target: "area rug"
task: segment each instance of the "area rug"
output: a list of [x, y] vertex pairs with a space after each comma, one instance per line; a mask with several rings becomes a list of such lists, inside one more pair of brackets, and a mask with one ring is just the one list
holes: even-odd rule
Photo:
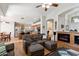
[[52, 51], [45, 56], [79, 56], [79, 52], [71, 49], [63, 48], [59, 48], [55, 51]]

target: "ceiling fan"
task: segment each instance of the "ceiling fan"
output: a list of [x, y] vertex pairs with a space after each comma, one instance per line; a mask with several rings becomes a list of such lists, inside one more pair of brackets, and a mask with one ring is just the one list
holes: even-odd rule
[[50, 4], [44, 4], [36, 6], [36, 8], [42, 7], [42, 9], [43, 7], [46, 12], [48, 10], [48, 8], [53, 7], [58, 7], [58, 4], [56, 3], [52, 3]]

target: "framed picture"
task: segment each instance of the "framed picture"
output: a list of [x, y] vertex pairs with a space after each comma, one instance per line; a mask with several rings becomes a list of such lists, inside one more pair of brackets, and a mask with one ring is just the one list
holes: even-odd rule
[[61, 28], [64, 28], [64, 25], [62, 23]]

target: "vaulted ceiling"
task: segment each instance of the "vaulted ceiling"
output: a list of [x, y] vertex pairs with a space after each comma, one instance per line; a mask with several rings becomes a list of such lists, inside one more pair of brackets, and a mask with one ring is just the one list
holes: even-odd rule
[[[41, 15], [46, 14], [47, 16], [53, 17], [52, 15], [57, 15], [73, 7], [78, 6], [79, 4], [76, 3], [59, 3], [59, 6], [56, 8], [54, 7], [49, 8], [48, 11], [46, 13], [43, 8], [35, 8], [38, 5], [42, 4], [42, 3], [0, 3], [0, 10], [3, 12], [0, 12], [0, 15], [1, 15], [1, 13], [6, 16], [5, 16], [14, 18], [15, 19], [18, 19], [14, 21], [22, 21], [22, 22], [29, 23], [30, 24], [36, 21], [40, 18]], [[50, 16], [51, 15], [51, 16]]]

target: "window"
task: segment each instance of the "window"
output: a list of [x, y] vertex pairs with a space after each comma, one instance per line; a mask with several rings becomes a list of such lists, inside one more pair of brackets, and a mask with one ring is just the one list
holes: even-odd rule
[[75, 22], [73, 23], [79, 22], [79, 16], [74, 16], [73, 18], [72, 16], [71, 22]]

